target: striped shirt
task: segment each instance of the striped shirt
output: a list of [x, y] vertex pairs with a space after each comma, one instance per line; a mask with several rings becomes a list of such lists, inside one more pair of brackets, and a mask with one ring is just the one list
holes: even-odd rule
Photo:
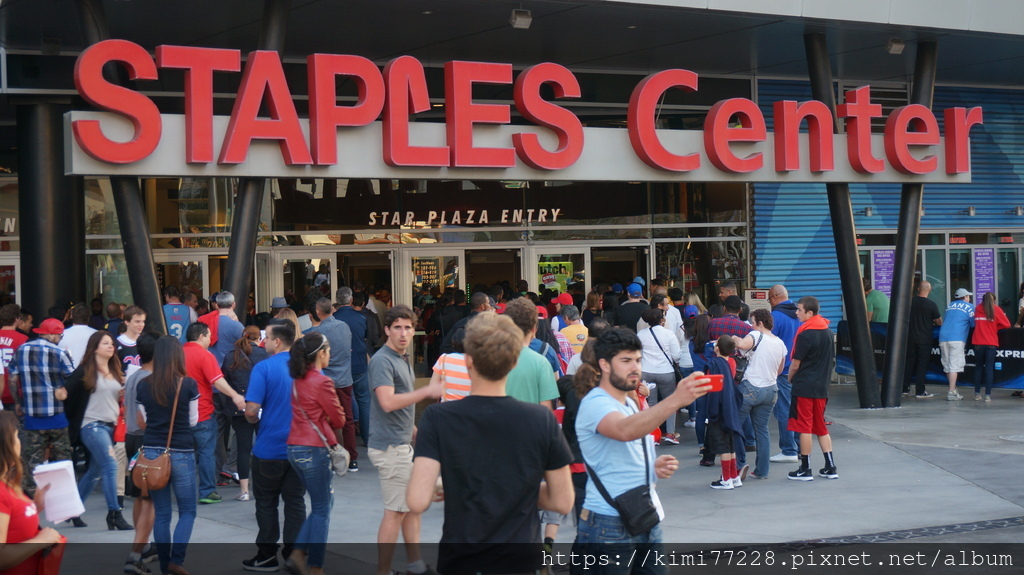
[[441, 355], [433, 367], [433, 371], [439, 374], [443, 388], [441, 401], [453, 401], [461, 399], [470, 395], [471, 385], [464, 354], [454, 352]]

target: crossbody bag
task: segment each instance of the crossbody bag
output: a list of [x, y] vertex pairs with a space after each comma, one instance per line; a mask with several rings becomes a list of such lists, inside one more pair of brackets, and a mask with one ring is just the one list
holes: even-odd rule
[[295, 386], [293, 384], [293, 397], [299, 410], [324, 444], [328, 451], [331, 463], [331, 468], [334, 474], [340, 477], [344, 477], [347, 473], [350, 462], [350, 456], [347, 450], [341, 445], [330, 446], [325, 436], [319, 428], [309, 417], [298, 402], [299, 400]]
[[681, 370], [677, 362], [672, 360], [664, 349], [657, 337], [653, 326], [649, 329], [655, 342], [665, 357], [669, 362], [673, 369], [675, 377], [677, 382], [683, 379]]
[[645, 480], [644, 484], [630, 489], [616, 497], [612, 498], [592, 467], [584, 461], [588, 474], [606, 502], [618, 511], [621, 520], [629, 533], [634, 536], [646, 533], [659, 524], [660, 518], [657, 508], [654, 503], [650, 482], [647, 478], [649, 473], [649, 456], [645, 437], [640, 439], [641, 445], [644, 452], [644, 464]]
[[166, 445], [165, 449], [154, 459], [145, 458], [144, 449], [139, 451], [136, 461], [132, 470], [132, 479], [134, 484], [141, 492], [141, 497], [149, 497], [149, 492], [162, 489], [168, 484], [171, 472], [170, 450], [181, 388], [183, 380], [179, 380], [176, 387]]

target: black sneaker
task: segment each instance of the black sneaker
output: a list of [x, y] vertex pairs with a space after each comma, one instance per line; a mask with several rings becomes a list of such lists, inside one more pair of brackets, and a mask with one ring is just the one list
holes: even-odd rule
[[279, 571], [280, 566], [276, 554], [268, 557], [264, 557], [258, 554], [255, 557], [242, 561], [243, 569], [248, 571], [263, 572], [274, 572]]
[[148, 569], [142, 560], [136, 561], [129, 560], [125, 562], [123, 570], [124, 573], [130, 575], [151, 575], [152, 572]]
[[359, 469], [358, 463], [356, 460], [352, 460], [349, 465], [348, 467], [348, 471], [351, 472], [357, 472]]
[[800, 468], [799, 470], [793, 471], [788, 474], [788, 478], [791, 480], [804, 481], [813, 481], [814, 478], [812, 470], [809, 468]]
[[154, 543], [150, 542], [152, 543], [148, 543], [141, 554], [141, 561], [144, 563], [151, 563], [159, 558], [157, 550]]
[[819, 476], [830, 479], [838, 479], [838, 475], [836, 467], [832, 466], [833, 467], [824, 467], [819, 470]]

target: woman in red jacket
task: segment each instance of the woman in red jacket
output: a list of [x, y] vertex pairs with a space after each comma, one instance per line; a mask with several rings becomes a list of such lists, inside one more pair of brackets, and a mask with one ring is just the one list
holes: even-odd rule
[[996, 352], [999, 344], [998, 337], [998, 331], [1010, 327], [1010, 322], [1002, 309], [995, 305], [996, 297], [994, 293], [988, 292], [984, 294], [981, 304], [976, 306], [975, 315], [975, 329], [972, 337], [975, 353], [975, 401], [980, 401], [982, 397], [980, 391], [982, 383], [985, 387], [984, 402], [991, 402], [990, 394], [993, 383]]
[[296, 341], [290, 351], [289, 370], [294, 382], [292, 402], [292, 420], [287, 443], [288, 457], [293, 470], [300, 476], [310, 497], [311, 509], [296, 538], [293, 551], [285, 564], [286, 571], [296, 574], [322, 575], [330, 517], [333, 500], [331, 460], [326, 443], [332, 446], [341, 443], [341, 433], [346, 417], [335, 390], [333, 381], [321, 372], [330, 362], [331, 352], [329, 342], [321, 333], [312, 332]]

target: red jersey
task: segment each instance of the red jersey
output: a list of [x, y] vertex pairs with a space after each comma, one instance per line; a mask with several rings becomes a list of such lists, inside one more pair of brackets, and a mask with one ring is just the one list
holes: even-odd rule
[[213, 395], [213, 383], [224, 376], [213, 354], [195, 342], [188, 342], [183, 347], [185, 356], [186, 370], [188, 376], [196, 380], [200, 396], [198, 409], [200, 422], [210, 419], [214, 412]]
[[7, 368], [14, 355], [14, 351], [28, 340], [27, 336], [16, 330], [0, 330], [0, 360], [3, 366], [4, 389], [0, 400], [5, 404], [12, 404], [15, 402], [14, 397], [11, 392], [8, 379]]

